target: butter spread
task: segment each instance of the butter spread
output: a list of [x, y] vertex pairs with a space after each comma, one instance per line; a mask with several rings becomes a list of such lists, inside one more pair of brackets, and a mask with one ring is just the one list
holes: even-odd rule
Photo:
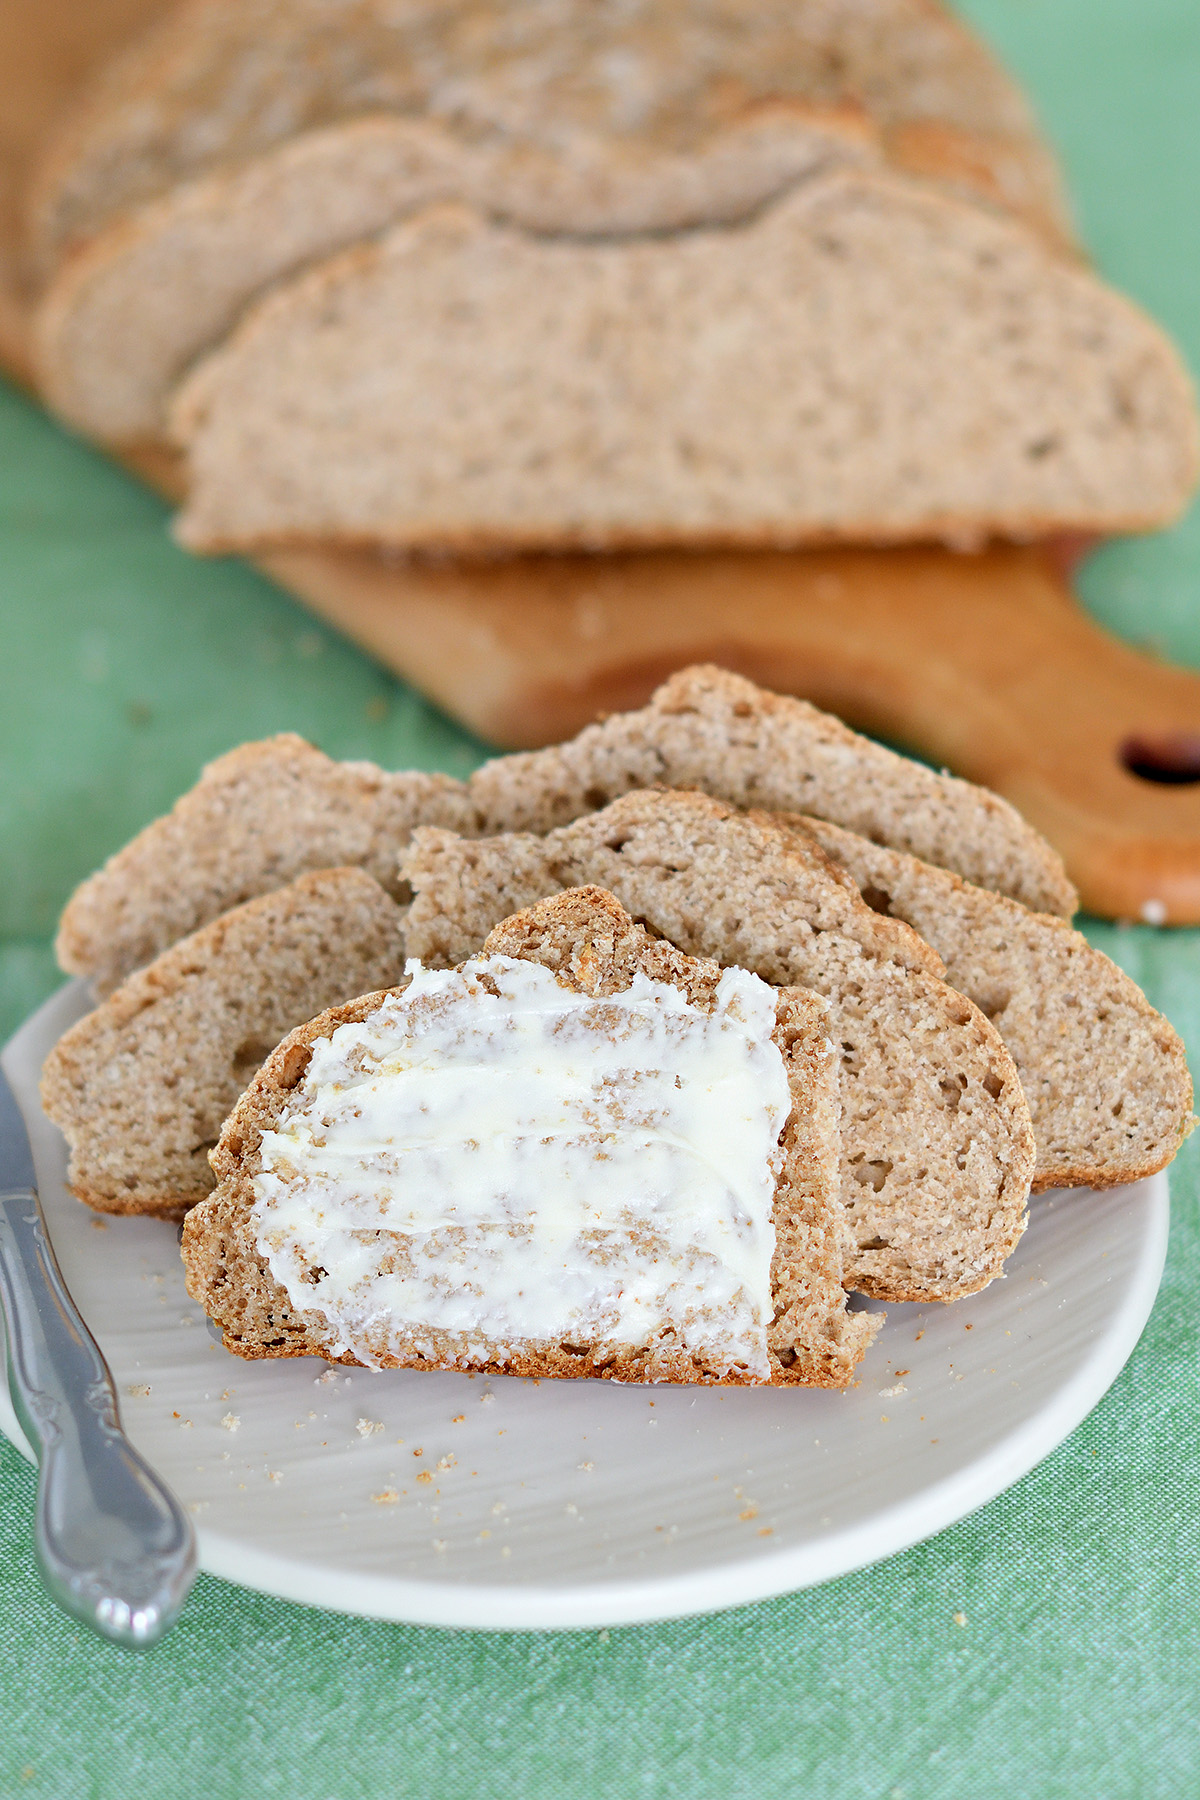
[[373, 1366], [402, 1350], [431, 1353], [450, 1336], [460, 1361], [564, 1343], [615, 1352], [658, 1344], [681, 1349], [708, 1369], [766, 1379], [778, 1140], [792, 1105], [783, 1057], [772, 1039], [776, 997], [764, 981], [740, 968], [722, 972], [710, 1013], [672, 986], [637, 974], [628, 990], [607, 998], [572, 991], [536, 962], [493, 956], [444, 972], [409, 963], [410, 984], [361, 1023], [345, 1024], [315, 1044], [305, 1077], [263, 1143], [252, 1217], [260, 1250], [297, 1310], [321, 1312], [337, 1336], [336, 1347]]

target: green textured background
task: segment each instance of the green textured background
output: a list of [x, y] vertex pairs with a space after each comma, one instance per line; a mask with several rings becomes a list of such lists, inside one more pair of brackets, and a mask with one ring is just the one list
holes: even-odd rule
[[[1058, 1452], [998, 1501], [925, 1546], [824, 1588], [699, 1621], [559, 1636], [457, 1634], [346, 1619], [267, 1600], [203, 1577], [174, 1636], [141, 1660], [85, 1637], [42, 1597], [30, 1555], [31, 1471], [0, 1444], [0, 1795], [123, 1800], [436, 1796], [438, 1800], [578, 1800], [813, 1795], [815, 1800], [1194, 1796], [1200, 1793], [1200, 1453], [1197, 1448], [1197, 1140], [1173, 1173], [1174, 1227], [1165, 1287], [1143, 1342], [1107, 1399]], [[57, 984], [48, 938], [71, 885], [192, 781], [201, 762], [242, 739], [293, 727], [335, 754], [465, 773], [483, 749], [243, 566], [193, 562], [170, 546], [161, 505], [16, 397], [0, 391], [0, 1018], [5, 1034]], [[1068, 168], [1084, 234], [1103, 269], [1166, 322], [1200, 369], [1200, 7], [1195, 0], [971, 0], [965, 9], [1025, 80]], [[1106, 550], [1084, 576], [1087, 603], [1117, 631], [1200, 668], [1200, 521], [1195, 514], [1174, 533]], [[1194, 1043], [1200, 1032], [1200, 943], [1195, 932], [1090, 928]]]

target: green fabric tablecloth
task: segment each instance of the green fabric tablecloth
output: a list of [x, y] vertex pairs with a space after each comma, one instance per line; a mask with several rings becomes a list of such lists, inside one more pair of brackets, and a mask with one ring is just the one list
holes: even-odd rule
[[[573, 1800], [812, 1795], [819, 1800], [1200, 1795], [1200, 1600], [1198, 1592], [1197, 1140], [1172, 1172], [1174, 1223], [1165, 1285], [1143, 1341], [1108, 1397], [1065, 1445], [1008, 1493], [930, 1543], [827, 1587], [703, 1620], [559, 1636], [451, 1633], [343, 1618], [269, 1600], [202, 1576], [176, 1633], [143, 1659], [93, 1640], [57, 1612], [38, 1588], [30, 1548], [33, 1474], [7, 1445], [0, 1446], [0, 1796], [330, 1800], [409, 1795], [441, 1800]], [[0, 392], [0, 1017], [5, 1035], [58, 984], [49, 945], [57, 912], [74, 883], [192, 782], [201, 763], [239, 740], [295, 728], [335, 755], [465, 773], [485, 750], [241, 564], [194, 562], [171, 546], [157, 501], [13, 394]], [[966, 8], [1026, 81], [1069, 169], [1083, 231], [1104, 270], [1162, 318], [1200, 368], [1200, 7], [1192, 0], [974, 0]], [[1166, 535], [1107, 549], [1085, 572], [1086, 602], [1118, 632], [1200, 667], [1200, 520]], [[1199, 936], [1092, 924], [1089, 935], [1123, 964], [1193, 1043], [1200, 1037]]]

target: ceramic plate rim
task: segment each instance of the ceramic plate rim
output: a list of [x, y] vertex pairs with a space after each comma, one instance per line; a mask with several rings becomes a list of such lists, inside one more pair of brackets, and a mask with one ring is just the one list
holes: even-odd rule
[[[1053, 1389], [1032, 1415], [1008, 1430], [964, 1467], [859, 1523], [805, 1544], [768, 1552], [752, 1564], [726, 1564], [674, 1576], [557, 1586], [502, 1586], [479, 1582], [457, 1585], [325, 1569], [245, 1545], [227, 1534], [198, 1524], [196, 1531], [201, 1569], [255, 1592], [332, 1612], [442, 1628], [495, 1631], [574, 1630], [696, 1616], [816, 1586], [887, 1559], [957, 1523], [1014, 1484], [1066, 1440], [1107, 1392], [1139, 1341], [1161, 1284], [1169, 1233], [1168, 1181], [1165, 1171], [1146, 1180], [1147, 1226], [1142, 1251], [1108, 1322], [1075, 1374]], [[4, 1066], [18, 1067], [49, 1012], [83, 984], [75, 982], [61, 988], [28, 1017], [0, 1053]], [[36, 1460], [19, 1427], [6, 1390], [0, 1388], [0, 1430], [30, 1463]]]

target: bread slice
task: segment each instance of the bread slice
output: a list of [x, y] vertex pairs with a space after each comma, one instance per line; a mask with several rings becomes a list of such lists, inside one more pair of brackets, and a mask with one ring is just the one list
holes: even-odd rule
[[703, 664], [682, 670], [657, 689], [647, 707], [590, 725], [569, 743], [495, 759], [474, 773], [468, 787], [483, 830], [547, 832], [639, 786], [695, 787], [739, 807], [812, 814], [951, 870], [980, 886], [1007, 894], [1030, 908], [1070, 917], [1077, 899], [1058, 855], [1009, 803], [987, 790], [928, 768], [873, 742], [802, 700], [772, 693], [737, 675]]
[[1058, 857], [1007, 803], [987, 791], [926, 768], [869, 741], [806, 703], [770, 694], [744, 679], [710, 667], [695, 667], [670, 678], [645, 708], [590, 726], [568, 745], [496, 759], [463, 784], [444, 776], [387, 773], [367, 763], [336, 764], [290, 733], [243, 746], [215, 762], [167, 816], [152, 823], [75, 892], [64, 913], [56, 947], [65, 971], [90, 976], [102, 994], [174, 941], [254, 894], [266, 892], [310, 868], [356, 863], [398, 893], [395, 860], [415, 823], [440, 824], [466, 834], [512, 830], [548, 831], [634, 788], [656, 784], [700, 788], [739, 806], [814, 813], [948, 867], [1039, 910], [1071, 914], [1076, 900]]
[[988, 537], [1143, 530], [1173, 521], [1191, 496], [1197, 473], [1197, 426], [1188, 375], [1168, 339], [1130, 303], [1052, 253], [1024, 228], [887, 174], [840, 170], [806, 182], [743, 225], [649, 238], [586, 242], [525, 234], [459, 206], [434, 207], [273, 291], [180, 388], [171, 430], [188, 454], [190, 492], [176, 529], [186, 547], [213, 553], [329, 542], [457, 553], [689, 546], [791, 547], [840, 541], [980, 543]]
[[711, 141], [765, 107], [803, 103], [832, 107], [860, 101], [885, 133], [892, 156], [949, 177], [1006, 205], [1021, 205], [1061, 233], [1068, 229], [1056, 170], [1018, 89], [984, 46], [944, 8], [924, 0], [760, 0], [752, 10], [734, 0], [642, 0], [618, 7], [568, 0], [553, 7], [517, 0], [505, 5], [396, 6], [393, 0], [366, 0], [349, 9], [338, 0], [189, 0], [168, 13], [98, 76], [51, 143], [32, 201], [33, 237], [46, 270], [117, 218], [185, 183], [261, 155], [301, 134], [373, 113], [439, 122], [467, 147], [511, 141], [535, 164], [548, 165], [544, 186], [575, 187], [593, 207], [570, 222], [582, 228], [658, 161], [703, 157]]
[[[775, 1247], [769, 1276], [775, 1316], [767, 1331], [769, 1380], [775, 1384], [845, 1386], [879, 1324], [877, 1316], [848, 1312], [841, 1286], [842, 1219], [837, 1197], [837, 1089], [835, 1057], [827, 1038], [825, 1010], [815, 996], [792, 990], [778, 994], [774, 1040], [784, 1058], [793, 1108], [785, 1128], [774, 1202]], [[337, 1324], [315, 1304], [301, 1307], [270, 1267], [271, 1227], [257, 1209], [255, 1178], [263, 1173], [262, 1136], [278, 1125], [285, 1110], [312, 1104], [304, 1083], [313, 1048], [345, 1025], [379, 1018], [389, 995], [373, 994], [329, 1012], [291, 1034], [259, 1072], [227, 1123], [212, 1160], [220, 1182], [216, 1193], [188, 1215], [182, 1241], [189, 1291], [221, 1327], [227, 1349], [246, 1358], [314, 1354], [350, 1363], [356, 1360]], [[558, 897], [500, 924], [483, 946], [483, 956], [534, 961], [553, 971], [562, 987], [597, 999], [623, 993], [638, 974], [677, 988], [700, 1013], [713, 1011], [720, 970], [647, 937], [607, 894], [588, 889]], [[753, 1378], [743, 1369], [722, 1370], [667, 1337], [607, 1346], [584, 1334], [576, 1341], [487, 1341], [469, 1324], [456, 1331], [392, 1317], [369, 1333], [366, 1359], [376, 1366], [475, 1369], [516, 1374], [740, 1385]], [[400, 1232], [389, 1262], [400, 1262], [408, 1249]], [[475, 967], [469, 979], [488, 987], [488, 970]], [[307, 1270], [314, 1298], [325, 1271]]]
[[280, 887], [306, 871], [352, 864], [362, 867], [387, 889], [397, 892], [396, 855], [416, 821], [471, 828], [474, 820], [460, 784], [448, 777], [423, 773], [387, 774], [370, 763], [336, 763], [292, 733], [236, 748], [211, 764], [170, 813], [147, 827], [75, 892], [64, 911], [55, 948], [62, 969], [89, 977], [102, 995], [171, 944], [245, 900]]
[[42, 1080], [43, 1107], [71, 1144], [69, 1183], [76, 1197], [100, 1212], [179, 1217], [215, 1184], [207, 1158], [225, 1118], [256, 1069], [290, 1030], [338, 1000], [397, 981], [404, 967], [403, 912], [375, 881], [359, 869], [336, 869], [307, 875], [274, 893], [249, 901], [165, 951], [65, 1034], [46, 1060]]
[[37, 309], [35, 332], [38, 374], [47, 402], [74, 426], [119, 444], [165, 437], [167, 397], [190, 363], [221, 340], [249, 303], [269, 285], [385, 227], [433, 200], [460, 198], [491, 214], [536, 229], [657, 230], [747, 214], [762, 198], [839, 161], [862, 161], [877, 153], [857, 115], [806, 115], [802, 107], [763, 108], [692, 157], [669, 152], [616, 173], [584, 161], [539, 159], [505, 141], [469, 145], [433, 121], [385, 117], [358, 119], [300, 135], [248, 163], [185, 183], [112, 225], [69, 260]]
[[401, 866], [415, 893], [408, 920], [410, 953], [430, 963], [453, 962], [474, 950], [501, 916], [557, 890], [593, 882], [610, 890], [635, 918], [685, 951], [749, 969], [769, 982], [809, 987], [828, 999], [842, 1058], [843, 1197], [854, 1239], [845, 1274], [849, 1286], [887, 1300], [951, 1300], [978, 1290], [997, 1275], [1025, 1227], [1025, 1203], [1034, 1166], [1034, 1137], [1015, 1066], [998, 1033], [974, 1005], [939, 980], [909, 934], [873, 930], [871, 908], [861, 908], [813, 839], [807, 847], [765, 815], [743, 814], [699, 794], [635, 793], [542, 839], [521, 834], [471, 841], [437, 829], [418, 830]]
[[1192, 1127], [1192, 1086], [1182, 1040], [1125, 973], [1060, 919], [1029, 911], [1005, 897], [980, 889], [943, 870], [818, 819], [802, 821], [829, 856], [849, 872], [872, 908], [910, 924], [942, 956], [947, 980], [975, 1003], [997, 1028], [1014, 1059], [1032, 1118], [1037, 1152], [1033, 1189], [1078, 1186], [1103, 1188], [1140, 1179], [1166, 1166]]

